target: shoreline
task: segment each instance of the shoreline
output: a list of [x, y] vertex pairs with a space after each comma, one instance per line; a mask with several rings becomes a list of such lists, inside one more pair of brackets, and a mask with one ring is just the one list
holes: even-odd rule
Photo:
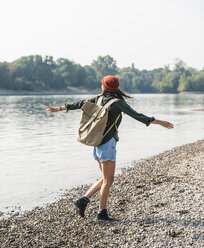
[[[101, 89], [90, 90], [87, 89], [70, 87], [67, 91], [1, 91], [0, 89], [0, 96], [29, 96], [48, 95], [78, 95], [82, 94], [86, 95], [93, 94], [99, 94], [101, 91]], [[129, 94], [169, 94], [179, 95], [196, 94], [204, 94], [204, 92], [189, 92], [171, 93], [156, 93], [150, 92], [146, 93], [136, 92], [126, 92]]]
[[3, 92], [5, 93], [1, 92], [0, 91], [0, 96], [39, 96], [44, 95], [48, 96], [51, 95], [49, 96], [56, 95], [79, 95], [83, 94], [84, 95], [95, 94], [99, 94], [100, 91], [88, 91], [90, 92], [83, 90], [85, 91], [81, 90], [83, 91], [68, 91], [52, 92], [47, 91], [43, 92], [44, 91], [40, 92]]
[[109, 216], [119, 220], [113, 223], [101, 223], [96, 220], [96, 213], [98, 210], [98, 193], [92, 198], [86, 212], [86, 218], [81, 218], [77, 215], [73, 202], [84, 194], [90, 185], [83, 185], [75, 187], [65, 193], [64, 197], [58, 201], [47, 205], [44, 207], [37, 207], [30, 211], [25, 211], [22, 215], [15, 214], [7, 219], [0, 220], [0, 241], [1, 247], [94, 247], [189, 247], [201, 247], [203, 240], [202, 231], [204, 224], [202, 210], [204, 203], [203, 190], [204, 139], [190, 144], [180, 146], [143, 160], [134, 162], [130, 167], [122, 169], [120, 173], [115, 176], [115, 180], [111, 190], [108, 205]]

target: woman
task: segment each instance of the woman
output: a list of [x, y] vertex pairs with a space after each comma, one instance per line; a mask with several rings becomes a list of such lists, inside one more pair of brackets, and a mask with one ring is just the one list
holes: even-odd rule
[[[79, 213], [81, 217], [84, 217], [85, 210], [90, 200], [89, 200], [99, 189], [100, 192], [99, 210], [97, 214], [97, 219], [109, 221], [114, 220], [109, 217], [106, 209], [110, 188], [113, 183], [116, 163], [116, 143], [119, 139], [117, 129], [121, 122], [122, 118], [121, 112], [122, 112], [143, 123], [148, 127], [150, 123], [153, 124], [158, 124], [166, 128], [170, 129], [174, 127], [171, 123], [165, 121], [157, 120], [153, 117], [149, 117], [137, 112], [130, 107], [123, 98], [131, 98], [119, 89], [119, 81], [117, 77], [111, 76], [107, 76], [102, 79], [102, 93], [94, 98], [87, 100], [92, 102], [97, 103], [99, 97], [103, 96], [102, 104], [103, 106], [110, 100], [114, 98], [118, 98], [118, 101], [114, 102], [111, 106], [109, 111], [107, 125], [104, 133], [108, 130], [111, 125], [115, 122], [118, 116], [120, 116], [116, 124], [111, 129], [104, 138], [99, 146], [94, 147], [93, 155], [95, 160], [97, 160], [100, 169], [102, 173], [103, 177], [90, 188], [85, 195], [76, 201], [75, 204]], [[62, 111], [63, 110], [70, 110], [79, 109], [82, 107], [86, 100], [82, 100], [71, 104], [65, 104], [65, 107], [47, 107], [47, 113]]]

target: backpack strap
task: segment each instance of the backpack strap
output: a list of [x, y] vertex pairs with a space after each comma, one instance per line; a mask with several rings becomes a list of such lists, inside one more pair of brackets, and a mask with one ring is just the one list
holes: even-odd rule
[[119, 100], [116, 98], [114, 98], [110, 100], [103, 106], [103, 109], [107, 108], [108, 110], [109, 106], [110, 106], [115, 102]]
[[[119, 99], [116, 98], [114, 98], [110, 100], [103, 106], [102, 110], [103, 109], [107, 108], [111, 105], [116, 101]], [[101, 96], [98, 98], [97, 105], [101, 105], [100, 106], [102, 105], [103, 96]]]
[[[116, 124], [119, 119], [120, 115], [121, 114], [119, 114], [115, 121], [109, 128], [105, 133], [103, 136], [103, 139], [105, 137], [112, 128], [115, 124], [115, 126], [117, 131], [117, 127]], [[107, 102], [103, 107], [103, 109], [106, 108], [107, 109], [115, 102], [119, 100], [116, 98], [111, 99], [109, 102], [108, 100], [108, 104]]]
[[102, 105], [103, 96], [101, 96], [98, 98], [97, 105], [101, 105], [100, 106]]
[[112, 128], [115, 124], [116, 131], [117, 129], [118, 131], [117, 124], [116, 126], [118, 119], [119, 121], [120, 114], [119, 114], [115, 121], [109, 128], [105, 133], [103, 136], [103, 139], [105, 137]]

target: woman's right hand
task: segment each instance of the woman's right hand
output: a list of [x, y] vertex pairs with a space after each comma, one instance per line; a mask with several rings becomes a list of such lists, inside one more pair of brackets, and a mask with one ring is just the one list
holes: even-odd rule
[[60, 108], [58, 107], [50, 107], [46, 106], [45, 108], [47, 109], [45, 110], [47, 113], [51, 113], [60, 111]]

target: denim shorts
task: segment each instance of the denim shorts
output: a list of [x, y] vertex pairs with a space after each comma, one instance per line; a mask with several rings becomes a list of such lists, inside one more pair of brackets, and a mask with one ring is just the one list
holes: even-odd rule
[[104, 162], [109, 160], [112, 161], [116, 161], [116, 142], [115, 138], [111, 138], [109, 141], [104, 144], [94, 147], [93, 153], [94, 159], [100, 161], [100, 162]]

